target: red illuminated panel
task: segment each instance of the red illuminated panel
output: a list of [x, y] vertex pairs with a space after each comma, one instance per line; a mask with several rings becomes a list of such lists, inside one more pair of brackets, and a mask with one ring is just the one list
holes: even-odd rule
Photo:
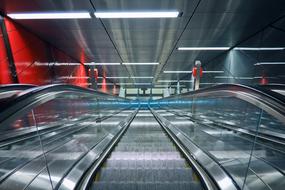
[[[53, 83], [67, 83], [84, 87], [88, 87], [88, 79], [86, 78], [87, 74], [83, 65], [73, 66], [57, 66], [50, 64], [55, 62], [60, 63], [78, 63], [79, 61], [75, 60], [62, 51], [54, 47], [42, 40], [38, 37], [25, 29], [20, 25], [13, 22], [10, 18], [5, 18], [4, 20], [7, 30], [8, 35], [13, 58], [16, 69], [17, 75], [18, 75], [19, 83], [26, 83], [40, 85], [48, 84]], [[1, 69], [0, 83], [11, 83], [11, 77], [8, 76], [9, 72], [7, 61], [7, 55], [1, 51], [0, 69]], [[0, 38], [0, 40], [0, 49], [6, 49], [2, 42]], [[82, 60], [85, 60], [84, 54], [82, 54]], [[69, 75], [73, 78], [68, 79]]]
[[9, 68], [9, 64], [7, 55], [5, 45], [3, 38], [3, 36], [1, 30], [0, 31], [0, 85], [3, 84], [8, 84], [13, 83], [12, 76]]
[[50, 58], [48, 54], [48, 45], [36, 36], [22, 28], [20, 25], [16, 24], [11, 20], [7, 18], [4, 19], [6, 26], [11, 48], [12, 53], [19, 81], [19, 83], [26, 83], [39, 85], [48, 84], [52, 81], [51, 79], [50, 70], [48, 66], [42, 66], [44, 65], [39, 66], [34, 64], [35, 62], [44, 63], [49, 62]]
[[[68, 66], [64, 65], [66, 66], [54, 66], [54, 71], [56, 76], [55, 76], [58, 82], [62, 82], [71, 84], [83, 87], [88, 87], [88, 83], [87, 74], [85, 70], [84, 65], [72, 66]], [[58, 49], [54, 48], [52, 49], [53, 57], [54, 57], [56, 62], [61, 63], [78, 63], [79, 65], [78, 61], [75, 60], [70, 57], [63, 52]], [[66, 79], [61, 79], [62, 77]], [[69, 80], [68, 77], [71, 77]]]
[[85, 70], [84, 65], [79, 65], [81, 66], [76, 66], [75, 70], [74, 71], [73, 76], [75, 76], [76, 77], [74, 81], [73, 80], [72, 84], [75, 85], [83, 87], [88, 87], [88, 79], [86, 78], [87, 74]]
[[[65, 79], [61, 79], [61, 77], [66, 77], [71, 76], [72, 73], [75, 67], [76, 66], [55, 66], [53, 67], [54, 71], [54, 76], [57, 82], [64, 83], [70, 83]], [[75, 63], [77, 62], [68, 56], [63, 52], [55, 48], [52, 48], [52, 53], [55, 60], [54, 61], [54, 62], [63, 63]]]

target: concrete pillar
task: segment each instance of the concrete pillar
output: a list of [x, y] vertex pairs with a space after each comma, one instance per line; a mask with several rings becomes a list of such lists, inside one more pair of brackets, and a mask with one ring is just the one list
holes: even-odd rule
[[180, 94], [180, 82], [178, 81], [177, 83], [176, 94]]

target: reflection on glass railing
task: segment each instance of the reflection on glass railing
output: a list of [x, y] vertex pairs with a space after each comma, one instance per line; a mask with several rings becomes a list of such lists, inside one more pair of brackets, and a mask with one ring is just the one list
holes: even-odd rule
[[274, 189], [278, 190], [283, 188], [285, 184], [285, 178], [284, 174], [285, 170], [285, 148], [284, 144], [285, 140], [285, 124], [273, 115], [260, 107], [260, 103], [256, 105], [240, 98], [241, 93], [237, 96], [221, 93], [219, 95], [211, 96], [183, 95], [160, 100], [150, 103], [150, 106], [157, 111], [157, 113], [165, 118], [183, 134], [202, 150], [208, 154], [213, 160], [223, 167], [235, 182], [240, 189]]

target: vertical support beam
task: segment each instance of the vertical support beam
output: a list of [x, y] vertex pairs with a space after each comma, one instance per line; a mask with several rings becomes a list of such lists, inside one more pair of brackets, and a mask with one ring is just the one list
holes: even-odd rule
[[178, 81], [177, 83], [176, 94], [180, 94], [180, 82]]
[[3, 36], [3, 38], [7, 55], [8, 60], [9, 64], [10, 72], [11, 70], [12, 78], [14, 83], [19, 83], [19, 82], [16, 69], [14, 62], [14, 60], [12, 52], [8, 35], [6, 27], [4, 20], [4, 19], [1, 15], [0, 17], [0, 21], [1, 29]]

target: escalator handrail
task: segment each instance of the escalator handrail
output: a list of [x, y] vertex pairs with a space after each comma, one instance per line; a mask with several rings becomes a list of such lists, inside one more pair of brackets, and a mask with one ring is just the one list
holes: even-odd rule
[[126, 100], [130, 101], [131, 100], [115, 96], [94, 90], [81, 87], [72, 85], [64, 84], [54, 84], [52, 85], [39, 86], [25, 90], [16, 95], [11, 98], [7, 99], [7, 101], [1, 102], [0, 107], [1, 107], [0, 114], [0, 125], [9, 118], [10, 118], [16, 113], [21, 110], [25, 109], [26, 110], [33, 106], [33, 102], [37, 100], [39, 98], [45, 98], [45, 95], [49, 93], [54, 93], [55, 95], [53, 98], [56, 98], [56, 95], [61, 93], [68, 92], [86, 94], [94, 95], [96, 97], [111, 98], [119, 100]]
[[258, 87], [264, 88], [272, 90], [285, 90], [285, 85], [283, 84], [269, 84], [265, 85], [258, 85]]
[[274, 113], [278, 113], [276, 117], [277, 117], [285, 123], [285, 102], [284, 98], [277, 93], [272, 91], [260, 88], [236, 84], [220, 84], [222, 85], [218, 85], [207, 88], [200, 89], [195, 91], [188, 92], [181, 94], [177, 95], [173, 95], [165, 98], [160, 99], [157, 101], [165, 100], [188, 98], [193, 98], [209, 94], [209, 93], [213, 94], [214, 93], [218, 96], [222, 96], [225, 94], [220, 92], [231, 92], [229, 93], [236, 95], [233, 97], [236, 97], [242, 100], [241, 96], [247, 99], [242, 99], [262, 109], [264, 109], [264, 105], [263, 107], [262, 104], [266, 105], [267, 108], [269, 108], [275, 112], [271, 115], [275, 116]]
[[18, 91], [27, 90], [27, 89], [36, 87], [36, 85], [28, 84], [9, 84], [5, 85], [0, 85], [0, 93], [10, 91]]
[[194, 91], [192, 91], [177, 95], [173, 95], [162, 99], [168, 99], [183, 96], [195, 95], [199, 95], [201, 93], [208, 92], [212, 91], [223, 90], [240, 91], [245, 92], [258, 94], [265, 97], [270, 98], [270, 99], [275, 101], [284, 106], [285, 104], [285, 100], [283, 97], [281, 98], [278, 93], [270, 91], [270, 92], [264, 88], [260, 88], [260, 86], [249, 86], [238, 84], [221, 84], [213, 86], [205, 88], [204, 88]]

